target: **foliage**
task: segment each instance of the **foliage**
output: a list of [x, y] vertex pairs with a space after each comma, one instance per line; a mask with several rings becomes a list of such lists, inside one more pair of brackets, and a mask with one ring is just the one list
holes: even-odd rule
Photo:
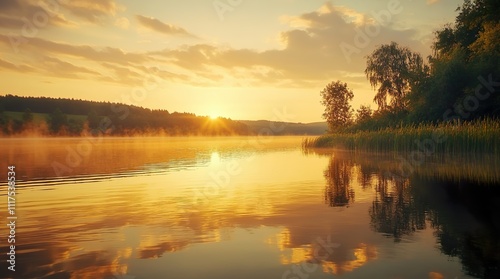
[[[113, 103], [97, 102], [67, 99], [59, 99], [40, 97], [23, 97], [11, 95], [0, 96], [0, 107], [8, 107], [9, 111], [0, 113], [0, 134], [11, 135], [34, 135], [26, 130], [30, 129], [34, 132], [39, 131], [38, 135], [46, 135], [47, 131], [43, 127], [48, 127], [48, 132], [52, 135], [78, 136], [85, 134], [97, 135], [101, 134], [117, 136], [146, 135], [228, 135], [237, 134], [242, 135], [252, 133], [246, 124], [226, 118], [220, 118], [213, 120], [203, 116], [197, 116], [191, 113], [170, 113], [166, 110], [153, 110], [135, 106]], [[26, 125], [31, 118], [31, 125]]]
[[[367, 57], [367, 65], [365, 73], [371, 84], [374, 88], [378, 88], [374, 100], [378, 105], [380, 110], [384, 110], [401, 111], [406, 110], [408, 105], [406, 97], [423, 76], [427, 75], [429, 69], [424, 63], [420, 54], [412, 52], [409, 48], [400, 46], [393, 41], [392, 43], [380, 46], [371, 55]], [[388, 105], [387, 101], [388, 97], [390, 100]]]
[[352, 91], [348, 88], [346, 83], [343, 83], [339, 81], [329, 83], [321, 93], [322, 100], [321, 103], [325, 106], [325, 110], [323, 116], [327, 120], [330, 130], [333, 131], [343, 128], [351, 124], [352, 118], [352, 110], [349, 101], [351, 101], [354, 95]]
[[370, 106], [361, 105], [361, 107], [357, 110], [356, 115], [356, 123], [361, 123], [369, 120], [370, 119], [371, 119], [373, 112]]
[[[415, 114], [423, 114], [425, 110], [431, 110], [431, 114], [426, 120], [438, 120], [446, 110], [451, 108], [459, 114], [463, 109], [463, 102], [477, 94], [477, 88], [486, 86], [481, 80], [499, 81], [500, 77], [500, 39], [498, 35], [500, 31], [500, 6], [497, 0], [466, 0], [459, 10], [455, 23], [437, 31], [435, 41], [433, 45], [434, 55], [431, 60], [432, 73], [428, 83], [427, 92], [419, 92], [422, 102]], [[486, 89], [491, 91], [488, 97], [480, 102], [476, 109], [469, 111], [471, 115], [463, 118], [463, 120], [470, 120], [483, 117], [500, 117], [500, 99], [498, 86], [490, 86]]]
[[[435, 57], [439, 59], [444, 58], [451, 55], [455, 49], [461, 49], [466, 51], [468, 56], [472, 56], [479, 53], [481, 46], [486, 46], [483, 44], [491, 40], [489, 39], [498, 41], [497, 36], [494, 32], [499, 21], [500, 7], [497, 0], [465, 0], [463, 5], [458, 9], [459, 13], [456, 18], [455, 25], [448, 24], [444, 29], [436, 31], [436, 39], [433, 46], [435, 53]], [[499, 48], [492, 47], [491, 50]], [[488, 43], [485, 45], [491, 45]]]
[[28, 108], [26, 108], [24, 112], [22, 118], [24, 124], [28, 123], [33, 122], [34, 118], [32, 111]]
[[[500, 35], [500, 6], [498, 0], [466, 0], [458, 10], [458, 14], [454, 23], [446, 25], [435, 33], [435, 40], [432, 46], [433, 55], [428, 57], [428, 62], [424, 63], [420, 55], [394, 42], [379, 46], [367, 59], [366, 75], [370, 83], [376, 90], [374, 101], [379, 107], [369, 115], [365, 106], [358, 109], [355, 122], [343, 130], [343, 134], [338, 133], [326, 139], [318, 139], [318, 145], [331, 144], [339, 140], [339, 145], [346, 146], [361, 144], [359, 140], [354, 141], [353, 134], [358, 138], [363, 135], [371, 139], [376, 138], [373, 133], [387, 134], [388, 138], [380, 141], [380, 144], [386, 143], [391, 146], [393, 131], [412, 132], [408, 127], [427, 127], [456, 126], [462, 122], [465, 126], [456, 127], [456, 130], [474, 132], [472, 129], [462, 130], [471, 123], [479, 124], [479, 120], [492, 122], [498, 129], [497, 120], [500, 116]], [[389, 150], [401, 147], [395, 144]], [[382, 148], [375, 144], [374, 148]]]
[[92, 109], [89, 113], [87, 117], [87, 123], [89, 128], [92, 129], [98, 129], [101, 118], [97, 113], [95, 109]]
[[49, 124], [49, 128], [52, 133], [57, 133], [68, 127], [68, 120], [66, 115], [58, 108], [56, 110], [49, 115], [47, 119], [47, 123]]

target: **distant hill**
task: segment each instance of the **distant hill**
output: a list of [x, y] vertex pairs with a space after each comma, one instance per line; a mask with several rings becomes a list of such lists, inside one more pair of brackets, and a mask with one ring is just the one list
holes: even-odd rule
[[[326, 129], [326, 123], [309, 123], [311, 124], [274, 122], [264, 120], [260, 121], [238, 121], [225, 118], [220, 118], [213, 120], [205, 116], [198, 116], [192, 113], [170, 112], [166, 110], [154, 110], [146, 108], [118, 103], [89, 101], [63, 98], [31, 97], [25, 97], [10, 95], [0, 96], [0, 135], [6, 135], [27, 134], [77, 136], [90, 133], [98, 133], [117, 136], [138, 135], [253, 135], [258, 134], [265, 128], [271, 129], [271, 135], [316, 135], [323, 134]], [[31, 133], [25, 133], [28, 129]]]
[[327, 131], [328, 127], [326, 122], [302, 123], [276, 122], [272, 122], [267, 120], [249, 121], [251, 120], [240, 120], [240, 122], [246, 124], [250, 132], [254, 134], [258, 134], [265, 129], [270, 129], [274, 135], [322, 135]]

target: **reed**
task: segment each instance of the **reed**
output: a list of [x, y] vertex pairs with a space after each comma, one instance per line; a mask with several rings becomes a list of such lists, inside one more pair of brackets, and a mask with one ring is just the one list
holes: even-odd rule
[[420, 150], [432, 153], [462, 154], [471, 153], [487, 153], [500, 155], [500, 120], [494, 119], [483, 119], [469, 122], [464, 122], [432, 124], [416, 124], [398, 127], [399, 128], [387, 128], [376, 131], [362, 131], [334, 133], [327, 134], [314, 139], [305, 139], [303, 142], [303, 148], [334, 148], [352, 150], [358, 150], [380, 152], [387, 152], [391, 151], [400, 152], [409, 152]]

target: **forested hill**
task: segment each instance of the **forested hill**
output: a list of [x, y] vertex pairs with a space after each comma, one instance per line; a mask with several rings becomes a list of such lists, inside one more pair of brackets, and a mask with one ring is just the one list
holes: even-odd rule
[[[111, 106], [120, 104], [107, 102], [99, 102], [74, 99], [39, 97], [24, 97], [12, 95], [0, 96], [0, 110], [7, 111], [23, 112], [27, 109], [29, 109], [33, 112], [40, 113], [46, 113], [48, 114], [53, 112], [57, 109], [60, 109], [64, 114], [81, 115], [86, 115], [92, 110], [101, 115], [109, 115], [112, 113]], [[128, 109], [132, 112], [140, 113], [141, 112], [145, 113], [146, 111], [151, 112], [151, 110], [140, 107], [127, 105]]]
[[170, 113], [166, 110], [153, 110], [136, 106], [107, 102], [99, 102], [69, 99], [38, 97], [24, 97], [7, 95], [0, 97], [0, 122], [3, 134], [20, 134], [28, 132], [37, 134], [75, 136], [86, 132], [113, 135], [161, 135], [217, 135], [248, 134], [248, 128], [245, 124], [225, 118], [221, 118], [216, 121], [190, 113]]
[[243, 120], [239, 121], [247, 125], [249, 130], [251, 134], [267, 133], [271, 133], [279, 135], [322, 135], [328, 130], [328, 126], [326, 122], [301, 123], [279, 122], [274, 122], [266, 120], [251, 121], [249, 120]]
[[[247, 135], [258, 134], [263, 128], [272, 126], [270, 121], [237, 121], [226, 118], [211, 119], [205, 116], [198, 116], [192, 113], [186, 113], [170, 112], [166, 110], [154, 110], [136, 106], [107, 102], [99, 102], [71, 99], [39, 97], [23, 97], [11, 95], [0, 96], [0, 135], [24, 135], [47, 136], [51, 135], [66, 136], [76, 136], [92, 134], [101, 134], [113, 136], [152, 135]], [[280, 123], [280, 130], [265, 134], [281, 135], [286, 134], [320, 134], [324, 132], [326, 124], [316, 124]]]

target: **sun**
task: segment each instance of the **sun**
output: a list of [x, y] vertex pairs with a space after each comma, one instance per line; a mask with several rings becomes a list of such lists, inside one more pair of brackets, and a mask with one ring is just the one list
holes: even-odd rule
[[212, 114], [208, 116], [210, 117], [209, 118], [212, 120], [216, 120], [220, 117], [218, 115]]

